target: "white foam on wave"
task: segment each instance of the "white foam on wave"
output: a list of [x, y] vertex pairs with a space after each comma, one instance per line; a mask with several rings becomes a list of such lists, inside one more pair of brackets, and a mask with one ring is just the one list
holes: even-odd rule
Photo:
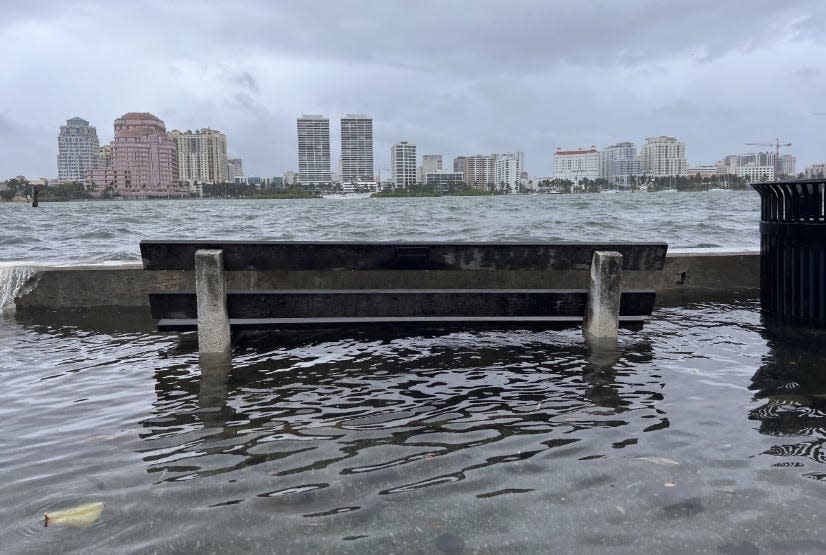
[[30, 264], [17, 262], [11, 262], [7, 263], [0, 263], [0, 312], [10, 311], [14, 310], [14, 302], [18, 296], [25, 293], [33, 288], [36, 283], [39, 272], [39, 268]]

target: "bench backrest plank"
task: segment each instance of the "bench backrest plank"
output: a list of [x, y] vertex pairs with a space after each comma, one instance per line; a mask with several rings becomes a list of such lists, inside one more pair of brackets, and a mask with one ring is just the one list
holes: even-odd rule
[[589, 270], [594, 251], [617, 251], [623, 255], [623, 271], [647, 271], [662, 270], [668, 244], [659, 242], [645, 243], [612, 242], [600, 243], [565, 242], [545, 243], [516, 243], [428, 242], [406, 243], [376, 242], [291, 242], [269, 241], [161, 241], [143, 240], [140, 245], [144, 270], [191, 270], [194, 266], [194, 253], [200, 249], [223, 249], [224, 269], [230, 271], [258, 270], [315, 271], [360, 270], [489, 270], [493, 271], [524, 270]]

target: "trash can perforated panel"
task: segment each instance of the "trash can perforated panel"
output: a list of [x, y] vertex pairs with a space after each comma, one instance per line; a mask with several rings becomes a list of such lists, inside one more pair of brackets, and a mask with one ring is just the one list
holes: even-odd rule
[[826, 180], [806, 180], [802, 181], [758, 183], [751, 186], [761, 195], [761, 306], [765, 314], [776, 324], [783, 325], [820, 328], [826, 328]]

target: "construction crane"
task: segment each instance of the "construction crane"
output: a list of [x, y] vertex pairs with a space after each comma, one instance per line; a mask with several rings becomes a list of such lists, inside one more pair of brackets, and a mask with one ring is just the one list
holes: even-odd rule
[[744, 143], [745, 145], [752, 146], [762, 146], [775, 147], [776, 151], [776, 161], [780, 156], [780, 147], [789, 147], [793, 145], [790, 143], [781, 143], [778, 137], [775, 143]]
[[744, 143], [745, 145], [754, 146], [762, 146], [775, 147], [774, 170], [775, 176], [779, 176], [782, 172], [782, 164], [780, 156], [780, 147], [789, 147], [793, 145], [790, 143], [780, 143], [780, 139], [777, 137], [775, 143]]

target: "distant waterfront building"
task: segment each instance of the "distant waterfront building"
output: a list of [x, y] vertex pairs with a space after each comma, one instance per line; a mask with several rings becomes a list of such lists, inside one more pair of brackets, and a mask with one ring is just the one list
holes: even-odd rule
[[61, 126], [58, 138], [58, 154], [57, 158], [58, 180], [63, 181], [74, 181], [83, 182], [87, 177], [89, 171], [99, 167], [99, 140], [94, 126], [90, 126], [89, 122], [79, 117], [75, 117], [67, 120], [66, 125]]
[[330, 143], [329, 120], [321, 115], [303, 115], [297, 122], [298, 163], [299, 170], [298, 175], [299, 182], [303, 184], [323, 184], [331, 182], [330, 150]]
[[188, 187], [182, 187], [177, 180], [178, 169], [175, 143], [169, 138], [163, 121], [149, 113], [139, 113], [131, 112], [124, 115], [114, 121], [114, 139], [111, 144], [112, 156], [112, 167], [93, 169], [88, 183], [93, 186], [93, 194], [99, 196], [103, 194], [113, 194], [128, 198], [186, 196], [189, 191]]
[[455, 158], [454, 157], [453, 168], [453, 172], [460, 172], [464, 174], [466, 167], [466, 156], [460, 156]]
[[221, 183], [228, 182], [227, 157], [227, 144], [225, 135], [219, 131], [205, 128], [193, 132], [189, 130], [185, 132], [175, 130], [169, 131], [169, 137], [175, 144], [177, 149], [178, 169], [178, 178], [192, 183]]
[[750, 182], [756, 182], [771, 181], [775, 179], [775, 165], [759, 165], [753, 162], [750, 162], [746, 164], [735, 168], [735, 175], [746, 179]]
[[817, 163], [805, 168], [804, 172], [804, 177], [807, 179], [817, 179], [826, 177], [826, 163]]
[[686, 168], [685, 174], [690, 177], [713, 177], [720, 173], [720, 168], [715, 164], [708, 164], [710, 165], [699, 166], [695, 166], [692, 168]]
[[665, 136], [646, 138], [646, 142], [642, 147], [640, 157], [640, 169], [643, 174], [655, 177], [682, 176], [686, 175], [687, 164], [685, 144], [673, 137]]
[[293, 171], [286, 171], [283, 175], [283, 182], [285, 186], [292, 186], [298, 184], [298, 174]]
[[442, 155], [422, 155], [422, 164], [417, 167], [417, 182], [422, 183], [426, 183], [426, 175], [434, 173], [442, 170]]
[[748, 177], [753, 175], [762, 176], [766, 174], [764, 169], [757, 170], [754, 168], [764, 168], [768, 166], [772, 167], [771, 176], [771, 180], [781, 175], [796, 175], [796, 157], [788, 154], [777, 156], [775, 152], [768, 151], [751, 153], [731, 155], [725, 157], [722, 163], [725, 173], [740, 175], [744, 177]]
[[778, 162], [776, 164], [776, 174], [778, 171], [780, 175], [796, 175], [796, 158], [794, 155], [787, 154], [783, 155], [780, 155]]
[[758, 152], [756, 153], [751, 153], [734, 155], [733, 158], [735, 162], [735, 166], [745, 166], [749, 165], [754, 166], [774, 166], [776, 161], [774, 152]]
[[554, 178], [568, 180], [576, 184], [585, 179], [596, 180], [600, 174], [600, 157], [595, 145], [588, 149], [581, 149], [567, 150], [557, 149], [554, 155]]
[[464, 180], [467, 186], [478, 189], [485, 189], [495, 184], [495, 169], [496, 155], [473, 155], [464, 157]]
[[262, 189], [272, 184], [272, 179], [274, 178], [264, 177], [252, 176], [245, 179], [246, 184], [254, 186], [258, 189]]
[[622, 142], [606, 147], [600, 154], [600, 166], [599, 177], [605, 179], [611, 184], [628, 188], [630, 176], [640, 175], [640, 162], [637, 155], [637, 148], [635, 144], [630, 142]]
[[708, 178], [716, 176], [720, 173], [720, 168], [716, 165], [701, 165], [687, 168], [686, 175], [690, 177], [695, 177]]
[[349, 114], [341, 119], [341, 182], [373, 181], [374, 177], [373, 134], [373, 121], [371, 117], [361, 114]]
[[426, 155], [422, 155], [422, 170], [423, 174], [435, 173], [436, 172], [443, 169], [442, 162], [442, 155], [424, 154]]
[[112, 149], [111, 144], [99, 146], [99, 155], [98, 166], [99, 168], [110, 169], [112, 166]]
[[423, 184], [442, 190], [452, 190], [461, 189], [464, 184], [464, 177], [462, 172], [455, 172], [447, 170], [438, 169], [434, 171], [423, 174]]
[[494, 183], [501, 189], [506, 189], [512, 192], [517, 191], [522, 186], [522, 175], [524, 171], [524, 152], [516, 152], [514, 153], [503, 153], [492, 155], [494, 158]]
[[227, 158], [227, 181], [231, 183], [235, 181], [236, 178], [244, 178], [243, 164], [242, 159], [238, 158]]
[[391, 163], [393, 182], [397, 188], [406, 188], [416, 183], [416, 146], [403, 141], [391, 147]]

